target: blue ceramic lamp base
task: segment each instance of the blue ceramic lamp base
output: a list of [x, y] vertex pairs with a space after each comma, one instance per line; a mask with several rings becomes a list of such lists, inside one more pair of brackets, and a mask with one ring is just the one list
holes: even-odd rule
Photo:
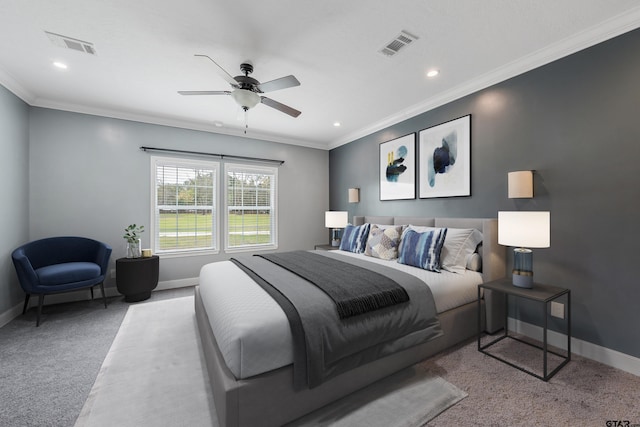
[[522, 248], [516, 248], [514, 251], [514, 267], [512, 271], [513, 275], [512, 284], [517, 287], [526, 288], [533, 288], [532, 252], [530, 249]]
[[340, 229], [336, 228], [332, 229], [332, 239], [331, 246], [335, 247], [339, 247], [341, 242], [340, 241]]

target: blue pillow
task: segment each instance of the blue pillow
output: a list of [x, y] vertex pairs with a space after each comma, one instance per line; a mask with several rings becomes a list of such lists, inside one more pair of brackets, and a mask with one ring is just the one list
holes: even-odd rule
[[366, 243], [368, 237], [370, 224], [367, 223], [359, 226], [347, 225], [343, 233], [340, 246], [341, 250], [357, 253], [363, 253], [365, 249]]
[[408, 228], [403, 235], [400, 245], [398, 262], [404, 264], [409, 265], [436, 272], [440, 272], [440, 257], [447, 231], [447, 228], [436, 228], [423, 232], [418, 232]]

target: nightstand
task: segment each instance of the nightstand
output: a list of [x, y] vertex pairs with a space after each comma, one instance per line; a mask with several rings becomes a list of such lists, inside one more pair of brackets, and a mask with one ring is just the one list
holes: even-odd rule
[[145, 258], [121, 258], [116, 260], [116, 282], [118, 291], [125, 296], [125, 301], [130, 302], [136, 302], [148, 299], [151, 295], [152, 290], [157, 287], [159, 276], [159, 256], [152, 256]]
[[338, 250], [339, 248], [339, 246], [333, 246], [329, 244], [317, 244], [319, 245], [315, 245], [314, 248], [316, 250], [323, 250], [327, 251]]
[[[478, 287], [478, 351], [490, 356], [546, 382], [571, 360], [571, 303], [570, 290], [563, 288], [542, 284], [534, 283], [533, 288], [521, 288], [513, 285], [510, 278], [505, 278], [481, 284]], [[508, 321], [510, 297], [529, 300], [541, 306], [542, 322], [542, 346], [538, 345], [509, 334]], [[505, 294], [505, 326], [503, 335], [483, 345], [481, 341], [482, 335], [480, 321], [481, 295], [482, 289], [487, 289]], [[509, 338], [537, 349], [542, 350], [543, 361], [542, 376], [488, 351], [489, 348], [505, 338]], [[566, 348], [566, 355], [548, 349], [548, 323], [550, 311], [549, 306], [556, 300], [566, 295], [566, 309], [563, 313], [567, 339]], [[562, 361], [549, 373], [548, 360], [549, 353], [556, 356]]]

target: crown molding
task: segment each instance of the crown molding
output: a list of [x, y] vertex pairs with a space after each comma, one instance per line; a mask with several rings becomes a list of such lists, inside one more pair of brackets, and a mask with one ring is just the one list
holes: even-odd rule
[[29, 91], [25, 88], [14, 78], [8, 73], [0, 67], [0, 85], [4, 86], [8, 90], [27, 104], [31, 105], [35, 97], [33, 93]]
[[640, 6], [553, 44], [543, 49], [534, 52], [455, 87], [385, 118], [364, 128], [348, 134], [329, 143], [329, 149], [333, 149], [386, 128], [423, 113], [524, 73], [615, 37], [640, 27]]
[[30, 103], [31, 106], [58, 110], [111, 118], [151, 124], [219, 134], [286, 144], [324, 150], [328, 149], [326, 144], [309, 141], [305, 141], [262, 132], [257, 132], [250, 129], [247, 134], [244, 134], [244, 130], [227, 128], [184, 120], [134, 113], [61, 102], [39, 98]]

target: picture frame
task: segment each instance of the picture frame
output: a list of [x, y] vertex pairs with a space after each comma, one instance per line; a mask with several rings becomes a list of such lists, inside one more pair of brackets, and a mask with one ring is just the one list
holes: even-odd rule
[[413, 133], [380, 144], [379, 151], [379, 192], [381, 201], [392, 200], [415, 199], [416, 195], [416, 135]]
[[471, 114], [419, 131], [419, 198], [428, 198], [471, 196]]

